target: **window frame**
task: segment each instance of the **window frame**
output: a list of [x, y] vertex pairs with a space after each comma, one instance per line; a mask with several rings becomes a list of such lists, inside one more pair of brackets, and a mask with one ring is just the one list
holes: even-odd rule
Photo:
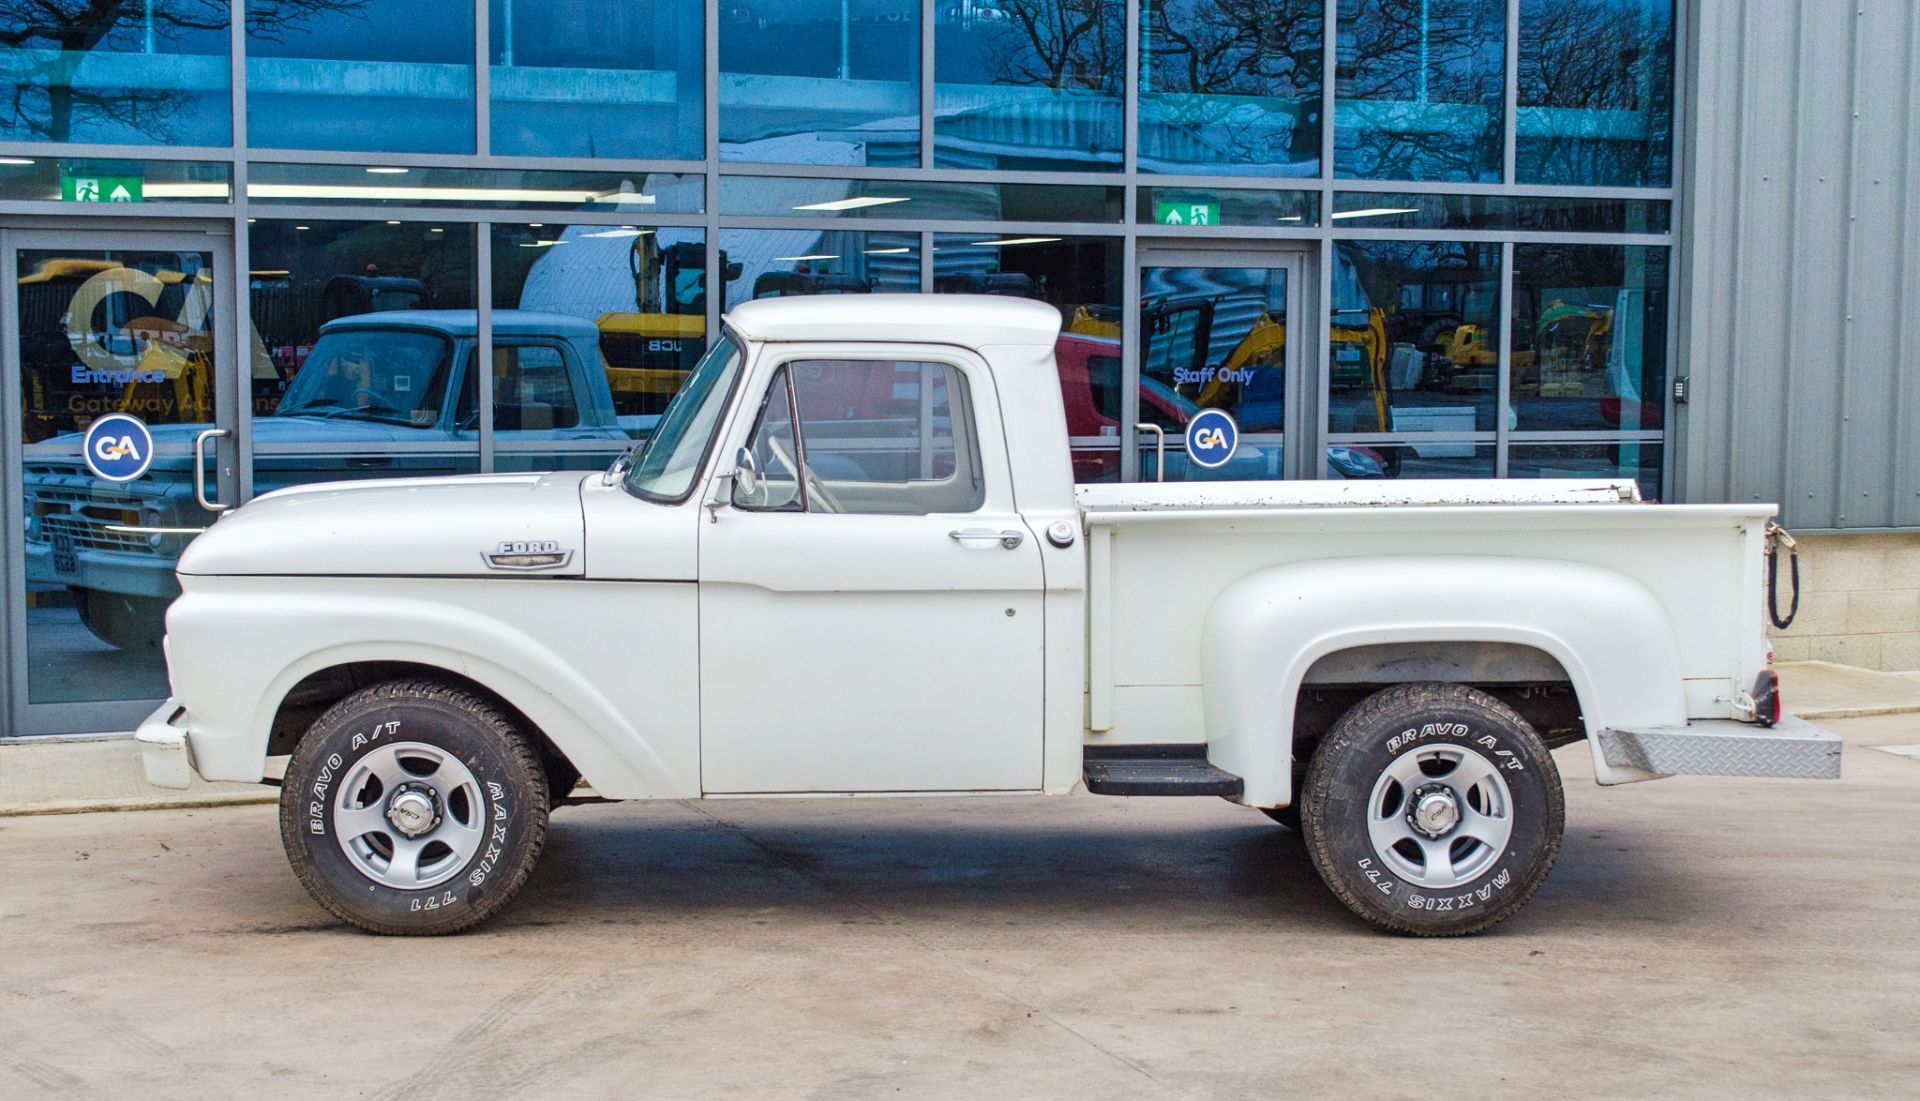
[[[830, 513], [811, 510], [812, 497], [807, 498], [808, 512], [791, 509], [744, 508], [740, 511], [900, 520], [923, 520], [929, 516], [965, 516], [990, 511], [1016, 512], [1012, 487], [1012, 473], [1003, 448], [988, 448], [985, 443], [994, 432], [1004, 437], [1006, 427], [997, 408], [997, 393], [989, 367], [975, 355], [957, 347], [884, 343], [826, 343], [786, 346], [754, 366], [752, 384], [764, 388], [761, 401], [738, 407], [725, 437], [728, 452], [752, 445], [762, 421], [763, 411], [776, 377], [784, 371], [791, 386], [793, 364], [820, 361], [927, 365], [949, 370], [949, 416], [963, 420], [969, 437], [963, 458], [957, 445], [954, 476], [970, 475], [978, 487], [977, 502], [965, 512], [935, 510], [915, 513], [861, 512]], [[801, 478], [805, 483], [806, 426], [795, 392], [790, 398], [796, 433], [796, 461], [802, 465]], [[734, 505], [731, 487], [724, 490], [711, 489], [704, 499]], [[976, 391], [984, 387], [995, 402], [983, 402]], [[731, 471], [715, 471], [715, 482], [727, 478]], [[981, 415], [983, 404], [992, 407], [987, 417]]]

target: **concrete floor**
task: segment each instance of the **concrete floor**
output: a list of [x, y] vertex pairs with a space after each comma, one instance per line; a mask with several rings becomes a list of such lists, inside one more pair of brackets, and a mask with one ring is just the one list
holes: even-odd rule
[[1213, 800], [770, 801], [582, 807], [558, 811], [545, 859], [520, 901], [494, 923], [463, 937], [424, 941], [368, 937], [337, 926], [303, 894], [280, 856], [273, 809], [261, 806], [0, 819], [0, 1096], [243, 1096], [744, 1098], [1037, 1097], [1910, 1097], [1920, 1076], [1919, 761], [1865, 747], [1920, 743], [1920, 715], [1835, 721], [1851, 743], [1838, 784], [1682, 778], [1612, 790], [1594, 788], [1578, 748], [1558, 753], [1569, 783], [1569, 833], [1558, 869], [1528, 910], [1491, 934], [1463, 941], [1413, 942], [1366, 932], [1322, 892], [1296, 839], [1254, 812]]

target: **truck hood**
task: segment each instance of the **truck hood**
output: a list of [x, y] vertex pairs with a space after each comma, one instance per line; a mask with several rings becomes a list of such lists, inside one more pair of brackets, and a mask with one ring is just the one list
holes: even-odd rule
[[[267, 494], [225, 516], [190, 544], [179, 560], [178, 573], [189, 575], [323, 576], [583, 576], [584, 532], [580, 494], [582, 480], [599, 475], [573, 471], [553, 474], [504, 474], [331, 483], [296, 487]], [[542, 551], [565, 558], [560, 565], [528, 569], [488, 561], [503, 550], [502, 544], [543, 544], [539, 547], [503, 548], [513, 552]]]

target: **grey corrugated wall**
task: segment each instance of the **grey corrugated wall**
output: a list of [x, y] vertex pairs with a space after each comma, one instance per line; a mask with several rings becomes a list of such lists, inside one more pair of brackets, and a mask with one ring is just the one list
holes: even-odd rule
[[1787, 524], [1799, 530], [1920, 528], [1920, 133], [1920, 5], [1902, 0], [1689, 0], [1679, 228], [1679, 373], [1691, 377], [1691, 396], [1677, 423], [1679, 499], [1691, 501], [1778, 501]]

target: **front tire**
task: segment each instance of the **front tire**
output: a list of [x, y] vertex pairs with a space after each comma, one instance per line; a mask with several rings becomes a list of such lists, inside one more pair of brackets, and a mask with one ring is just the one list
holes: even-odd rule
[[1453, 936], [1480, 932], [1519, 911], [1545, 880], [1556, 858], [1564, 826], [1564, 800], [1557, 769], [1547, 747], [1528, 723], [1499, 700], [1476, 689], [1452, 684], [1406, 684], [1383, 690], [1362, 701], [1339, 719], [1312, 756], [1301, 802], [1302, 830], [1314, 867], [1331, 891], [1353, 912], [1376, 927], [1417, 936]]
[[401, 680], [362, 689], [330, 708], [296, 745], [279, 800], [283, 845], [296, 876], [320, 904], [339, 918], [374, 933], [414, 935], [451, 934], [480, 922], [504, 906], [523, 887], [543, 847], [549, 811], [548, 784], [536, 746], [501, 708], [476, 693], [432, 680]]

